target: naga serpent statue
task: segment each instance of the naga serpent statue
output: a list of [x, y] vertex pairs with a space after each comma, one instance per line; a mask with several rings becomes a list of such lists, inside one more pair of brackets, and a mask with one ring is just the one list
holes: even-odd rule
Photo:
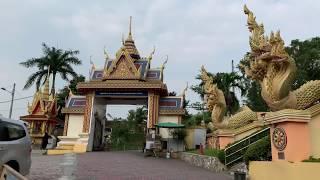
[[225, 120], [224, 121], [224, 117], [226, 110], [226, 104], [225, 97], [223, 91], [218, 88], [217, 84], [213, 83], [214, 79], [214, 77], [208, 75], [208, 74], [204, 67], [202, 65], [201, 70], [201, 78], [204, 84], [203, 86], [205, 95], [205, 99], [208, 109], [211, 113], [212, 122], [214, 127], [218, 129], [234, 129], [250, 123], [257, 120], [257, 116], [256, 113], [246, 106], [242, 107], [240, 111], [236, 114]]
[[285, 109], [297, 109], [301, 110], [310, 107], [320, 99], [320, 80], [310, 81], [301, 86], [300, 88], [294, 91], [291, 91], [291, 86], [294, 80], [296, 72], [296, 65], [294, 59], [288, 55], [288, 54], [285, 50], [284, 42], [280, 35], [280, 31], [273, 33], [272, 31], [269, 37], [264, 35], [264, 28], [263, 24], [258, 24], [253, 13], [244, 5], [244, 12], [247, 16], [247, 25], [251, 34], [249, 40], [251, 50], [248, 65], [241, 64], [240, 67], [244, 68], [246, 75], [250, 78], [259, 82], [261, 87], [261, 93], [262, 97], [273, 112], [274, 111]]

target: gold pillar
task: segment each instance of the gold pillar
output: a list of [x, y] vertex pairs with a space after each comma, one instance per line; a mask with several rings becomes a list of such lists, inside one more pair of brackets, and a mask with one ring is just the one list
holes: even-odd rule
[[35, 122], [31, 121], [29, 129], [29, 134], [32, 134], [33, 133], [34, 123]]
[[93, 105], [92, 106], [94, 95], [92, 94], [87, 94], [86, 97], [86, 103], [84, 115], [83, 129], [82, 132], [84, 133], [88, 133], [89, 131], [90, 124], [91, 120], [91, 117]]
[[66, 115], [65, 116], [65, 120], [64, 127], [63, 136], [67, 136], [68, 125], [69, 121], [69, 114], [68, 114]]
[[45, 132], [45, 121], [41, 121], [41, 134], [44, 134]]
[[150, 128], [154, 128], [155, 124], [157, 124], [159, 112], [159, 102], [160, 96], [158, 94], [150, 93], [148, 95], [148, 118], [147, 127]]

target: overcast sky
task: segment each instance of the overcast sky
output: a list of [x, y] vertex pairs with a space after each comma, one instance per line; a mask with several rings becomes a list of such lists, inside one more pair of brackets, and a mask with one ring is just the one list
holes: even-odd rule
[[[248, 40], [249, 34], [246, 27], [246, 17], [243, 13], [243, 6], [245, 2], [257, 17], [258, 22], [263, 22], [267, 32], [280, 29], [287, 45], [292, 39], [306, 39], [320, 35], [320, 26], [319, 22], [320, 12], [320, 2], [308, 0], [261, 0], [257, 1], [213, 0], [153, 0], [102, 1], [58, 0], [0, 0], [0, 86], [11, 90], [13, 82], [17, 83], [17, 98], [33, 95], [35, 88], [21, 90], [29, 75], [37, 69], [27, 69], [19, 65], [20, 62], [33, 57], [41, 56], [41, 43], [45, 42], [50, 46], [66, 49], [79, 50], [83, 65], [74, 68], [78, 73], [88, 76], [90, 57], [98, 67], [104, 65], [103, 52], [104, 45], [112, 58], [120, 47], [122, 34], [127, 35], [129, 16], [133, 16], [133, 35], [137, 48], [142, 56], [148, 56], [154, 45], [157, 49], [151, 66], [158, 67], [164, 60], [166, 55], [170, 56], [165, 72], [165, 81], [170, 91], [180, 92], [188, 81], [190, 85], [198, 83], [194, 78], [203, 64], [209, 72], [231, 72], [231, 59], [237, 63], [249, 49]], [[28, 99], [31, 103], [32, 98], [15, 102], [13, 117], [17, 118], [21, 115], [25, 115]], [[8, 116], [9, 103], [0, 103], [0, 114]], [[0, 90], [0, 102], [10, 100], [10, 94]], [[193, 101], [200, 100], [190, 89], [187, 93], [187, 98]], [[60, 88], [66, 83], [59, 79], [56, 85]]]

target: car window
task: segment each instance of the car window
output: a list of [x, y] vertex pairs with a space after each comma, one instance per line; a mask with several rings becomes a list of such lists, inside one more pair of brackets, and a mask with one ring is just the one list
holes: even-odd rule
[[0, 121], [0, 141], [11, 141], [16, 140], [22, 138], [26, 136], [26, 133], [23, 127], [19, 125], [7, 122], [2, 121], [1, 123]]

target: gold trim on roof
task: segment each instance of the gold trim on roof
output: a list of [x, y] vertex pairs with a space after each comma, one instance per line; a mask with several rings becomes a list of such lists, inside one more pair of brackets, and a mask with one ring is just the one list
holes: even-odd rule
[[185, 114], [185, 110], [183, 109], [168, 110], [167, 109], [165, 110], [161, 110], [160, 108], [159, 113], [161, 115], [184, 115]]
[[86, 89], [105, 88], [109, 89], [114, 88], [138, 88], [157, 89], [167, 89], [166, 85], [164, 84], [160, 81], [146, 81], [128, 80], [108, 80], [104, 81], [96, 81], [84, 82], [78, 83], [77, 88], [78, 89]]
[[85, 110], [85, 107], [81, 107], [83, 108], [62, 108], [62, 111], [60, 111], [64, 114], [84, 114]]
[[120, 54], [117, 54], [116, 60], [113, 60], [110, 67], [105, 69], [104, 70], [103, 80], [104, 79], [141, 79], [141, 68], [137, 69], [132, 58], [126, 50], [122, 48]]

